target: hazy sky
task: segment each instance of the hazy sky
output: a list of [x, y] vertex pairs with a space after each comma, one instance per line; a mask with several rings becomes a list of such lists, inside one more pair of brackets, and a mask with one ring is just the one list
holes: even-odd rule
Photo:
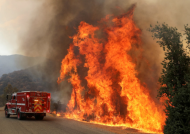
[[42, 1], [43, 0], [0, 0], [0, 55], [8, 55], [15, 54], [17, 51], [19, 44], [19, 35], [25, 33], [27, 29], [29, 24], [32, 19], [36, 15], [38, 8], [40, 8]]

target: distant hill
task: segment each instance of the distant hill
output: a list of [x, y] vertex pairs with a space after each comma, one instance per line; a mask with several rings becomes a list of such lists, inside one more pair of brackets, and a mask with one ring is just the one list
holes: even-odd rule
[[0, 77], [4, 74], [10, 73], [14, 71], [20, 70], [30, 67], [34, 66], [38, 64], [44, 60], [43, 58], [35, 57], [29, 57], [20, 55], [16, 55], [4, 56], [0, 55]]
[[[60, 101], [65, 104], [67, 104], [70, 99], [72, 88], [71, 84], [66, 80], [60, 84], [58, 86], [57, 81], [57, 80], [60, 74], [61, 60], [55, 60], [48, 59], [48, 60], [32, 58], [30, 57], [25, 57], [21, 60], [22, 56], [16, 56], [19, 57], [19, 64], [14, 65], [16, 64], [9, 61], [13, 60], [11, 61], [16, 61], [14, 56], [10, 56], [10, 57], [5, 57], [3, 61], [4, 63], [1, 62], [0, 67], [1, 65], [0, 70], [4, 73], [1, 74], [3, 74], [0, 78], [0, 95], [3, 94], [5, 87], [9, 84], [18, 89], [18, 91], [45, 91], [50, 92], [54, 101]], [[7, 58], [7, 59], [9, 63], [8, 65], [5, 59]], [[84, 72], [79, 69], [80, 73]], [[14, 70], [13, 73], [9, 71]], [[10, 73], [5, 74], [6, 71]], [[10, 64], [12, 67], [9, 68]], [[16, 65], [21, 65], [23, 66], [18, 66]], [[14, 67], [16, 68], [13, 67], [16, 66], [18, 67]]]
[[56, 82], [59, 75], [59, 70], [60, 64], [53, 61], [48, 60], [43, 62], [42, 63], [29, 68], [17, 71], [12, 72], [12, 73], [2, 75], [2, 76], [0, 79], [0, 94], [2, 94], [5, 87], [9, 84], [10, 84], [14, 87], [15, 87], [21, 91], [49, 91], [53, 90], [55, 91], [58, 87], [57, 82]]

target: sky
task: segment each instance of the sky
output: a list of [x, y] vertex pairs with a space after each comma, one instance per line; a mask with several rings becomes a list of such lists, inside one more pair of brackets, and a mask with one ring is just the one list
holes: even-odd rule
[[41, 6], [42, 4], [42, 0], [0, 0], [0, 55], [8, 55], [17, 54], [17, 50], [19, 46], [19, 43], [20, 35], [26, 33], [27, 29], [28, 28], [31, 21], [35, 16], [36, 15], [38, 10]]

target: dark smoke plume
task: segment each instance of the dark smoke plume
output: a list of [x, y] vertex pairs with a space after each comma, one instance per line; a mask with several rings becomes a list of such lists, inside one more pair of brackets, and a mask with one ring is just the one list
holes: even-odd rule
[[[150, 33], [146, 30], [150, 24], [154, 24], [158, 21], [161, 23], [166, 22], [172, 26], [179, 26], [179, 28], [183, 28], [183, 24], [178, 20], [186, 17], [181, 16], [176, 10], [178, 5], [182, 3], [175, 0], [168, 0], [167, 2], [163, 0], [146, 0], [142, 1], [134, 0], [44, 0], [43, 4], [36, 15], [36, 18], [32, 21], [27, 33], [21, 37], [21, 46], [19, 51], [23, 52], [29, 56], [41, 56], [53, 60], [56, 67], [51, 70], [55, 72], [51, 75], [45, 71], [47, 77], [57, 80], [61, 64], [61, 61], [67, 53], [67, 50], [72, 41], [69, 37], [77, 33], [77, 28], [80, 22], [84, 21], [92, 25], [98, 25], [98, 22], [108, 14], [120, 15], [128, 11], [129, 8], [134, 4], [136, 4], [136, 7], [134, 11], [134, 19], [137, 25], [142, 31], [142, 42], [141, 46], [133, 46], [136, 47], [142, 47], [142, 51], [131, 51], [130, 55], [133, 57], [134, 61], [137, 65], [136, 69], [139, 71], [138, 77], [141, 82], [146, 84], [150, 91], [151, 96], [155, 99], [157, 92], [157, 82], [160, 74], [161, 66], [160, 64], [163, 59], [163, 53], [161, 47], [153, 41]], [[69, 85], [68, 88], [64, 88], [68, 83], [64, 81], [61, 87], [63, 94], [69, 94], [71, 90]], [[188, 5], [189, 1], [183, 1]], [[183, 11], [188, 8], [186, 5]], [[188, 19], [185, 19], [185, 24]]]

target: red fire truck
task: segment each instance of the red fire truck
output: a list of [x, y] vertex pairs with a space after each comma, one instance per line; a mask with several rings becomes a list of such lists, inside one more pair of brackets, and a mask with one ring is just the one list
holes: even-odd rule
[[17, 115], [17, 118], [20, 120], [27, 118], [25, 117], [29, 117], [36, 116], [34, 117], [38, 120], [42, 120], [44, 116], [45, 116], [47, 115], [45, 114], [50, 112], [50, 102], [51, 94], [46, 92], [34, 91], [25, 91], [21, 92], [14, 93], [11, 95], [7, 95], [7, 101], [8, 101], [5, 106], [5, 117], [8, 118], [11, 116], [9, 115]]

